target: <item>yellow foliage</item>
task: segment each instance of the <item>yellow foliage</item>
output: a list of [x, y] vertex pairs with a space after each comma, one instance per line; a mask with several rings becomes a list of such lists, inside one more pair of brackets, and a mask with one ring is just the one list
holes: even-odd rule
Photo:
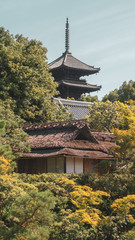
[[118, 199], [116, 199], [111, 206], [112, 207], [114, 212], [115, 212], [119, 215], [124, 216], [128, 216], [128, 218], [131, 223], [135, 223], [135, 219], [133, 217], [130, 213], [130, 210], [135, 207], [135, 195], [126, 195], [128, 196]]
[[73, 186], [77, 184], [72, 180], [69, 179], [65, 177], [61, 177], [61, 180], [60, 181], [66, 185], [70, 185]]
[[12, 160], [8, 160], [3, 157], [5, 156], [0, 156], [0, 173], [1, 175], [5, 175], [6, 177], [7, 173], [8, 175], [11, 170], [11, 165], [10, 167], [11, 161]]
[[[122, 114], [124, 120], [123, 124], [120, 128], [116, 128], [112, 129], [112, 131], [114, 134], [116, 138], [117, 147], [115, 149], [115, 155], [120, 159], [130, 159], [130, 157], [132, 154], [132, 152], [135, 148], [135, 110], [134, 101], [131, 101], [126, 104], [125, 104], [118, 102], [117, 103], [120, 109], [120, 113]], [[117, 111], [119, 110], [117, 109], [116, 109]]]
[[90, 225], [94, 227], [96, 227], [98, 223], [101, 219], [99, 216], [99, 214], [102, 212], [100, 211], [97, 209], [96, 208], [97, 212], [93, 212], [89, 213], [91, 212], [88, 213], [86, 209], [78, 209], [80, 210], [76, 210], [76, 212], [69, 215], [70, 218], [79, 219], [79, 221]]
[[118, 145], [117, 146], [115, 149], [115, 151], [118, 157], [120, 158], [123, 157], [121, 158], [126, 158], [126, 155], [127, 157], [129, 153], [130, 155], [130, 151], [131, 153], [134, 148], [135, 150], [135, 126], [131, 125], [129, 129], [125, 130], [114, 129], [113, 132], [116, 138], [116, 141]]
[[72, 202], [74, 200], [78, 201], [76, 203], [78, 206], [79, 202], [81, 207], [83, 206], [86, 206], [88, 204], [95, 205], [99, 205], [102, 201], [102, 196], [111, 196], [107, 193], [102, 191], [93, 191], [92, 188], [91, 188], [87, 186], [82, 186], [78, 185], [80, 186], [75, 186], [74, 191], [70, 193]]
[[93, 191], [92, 188], [91, 188], [87, 186], [75, 186], [74, 191], [73, 190], [70, 194], [72, 203], [76, 206], [77, 210], [73, 213], [69, 215], [69, 218], [74, 218], [78, 219], [78, 221], [86, 223], [91, 225], [92, 226], [96, 226], [101, 219], [100, 216], [101, 212], [99, 209], [95, 208], [95, 204], [96, 206], [98, 205], [103, 202], [103, 201], [102, 197], [105, 196], [109, 197], [110, 196], [108, 193], [101, 191]]

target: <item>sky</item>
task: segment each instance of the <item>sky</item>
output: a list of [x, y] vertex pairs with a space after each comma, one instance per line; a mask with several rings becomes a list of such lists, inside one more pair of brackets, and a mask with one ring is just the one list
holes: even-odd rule
[[68, 17], [69, 21], [70, 41], [70, 51], [74, 57], [89, 65], [102, 68], [99, 73], [86, 77], [88, 83], [96, 85], [102, 85], [102, 89], [100, 91], [92, 93], [91, 95], [97, 95], [101, 100], [103, 96], [116, 88], [120, 87], [124, 81], [135, 80], [135, 0], [0, 0], [0, 25], [14, 35], [21, 34], [25, 37], [41, 41], [48, 51], [47, 53], [48, 63], [61, 56], [65, 49], [65, 28], [66, 18]]

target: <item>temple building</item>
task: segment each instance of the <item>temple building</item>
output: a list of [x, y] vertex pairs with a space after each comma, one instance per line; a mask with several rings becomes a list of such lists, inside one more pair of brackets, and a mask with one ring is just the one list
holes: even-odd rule
[[96, 68], [92, 66], [86, 64], [82, 62], [73, 56], [72, 55], [69, 51], [69, 28], [68, 17], [66, 22], [65, 39], [65, 52], [58, 58], [49, 64], [51, 71], [55, 81], [57, 82], [59, 86], [58, 89], [60, 93], [60, 97], [65, 99], [68, 97], [72, 97], [77, 100], [81, 95], [82, 94], [88, 93], [100, 90], [101, 86], [94, 85], [90, 84], [87, 83], [85, 79], [82, 79], [83, 76], [88, 76], [99, 72], [100, 68]]
[[31, 124], [24, 127], [23, 129], [29, 136], [29, 141], [31, 148], [31, 153], [24, 153], [17, 161], [17, 169], [19, 173], [39, 174], [44, 173], [78, 173], [76, 174], [85, 173], [95, 173], [102, 174], [102, 172], [108, 172], [111, 162], [114, 161], [114, 157], [110, 153], [110, 149], [116, 146], [113, 134], [110, 133], [92, 132], [89, 127], [86, 121], [82, 120], [71, 120], [73, 121], [54, 122]]

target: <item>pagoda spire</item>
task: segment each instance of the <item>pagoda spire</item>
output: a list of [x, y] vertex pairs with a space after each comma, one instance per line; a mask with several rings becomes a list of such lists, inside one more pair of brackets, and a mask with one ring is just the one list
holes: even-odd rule
[[68, 18], [66, 19], [66, 23], [65, 36], [65, 52], [69, 53], [69, 27]]

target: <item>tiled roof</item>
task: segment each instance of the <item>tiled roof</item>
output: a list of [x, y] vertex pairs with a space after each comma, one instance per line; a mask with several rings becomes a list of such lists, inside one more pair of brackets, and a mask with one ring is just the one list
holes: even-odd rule
[[64, 52], [66, 53], [62, 53], [64, 54], [49, 64], [50, 68], [53, 69], [58, 68], [62, 66], [68, 67], [71, 68], [78, 69], [90, 72], [90, 74], [99, 72], [100, 68], [96, 68], [93, 66], [88, 65], [82, 62], [76, 58], [71, 55], [71, 53], [70, 53]]
[[62, 105], [64, 107], [68, 107], [70, 113], [73, 113], [73, 118], [77, 120], [80, 119], [82, 119], [84, 116], [89, 115], [89, 105], [93, 105], [92, 104], [91, 102], [86, 102], [80, 101], [70, 100], [57, 98], [53, 98], [56, 103]]

